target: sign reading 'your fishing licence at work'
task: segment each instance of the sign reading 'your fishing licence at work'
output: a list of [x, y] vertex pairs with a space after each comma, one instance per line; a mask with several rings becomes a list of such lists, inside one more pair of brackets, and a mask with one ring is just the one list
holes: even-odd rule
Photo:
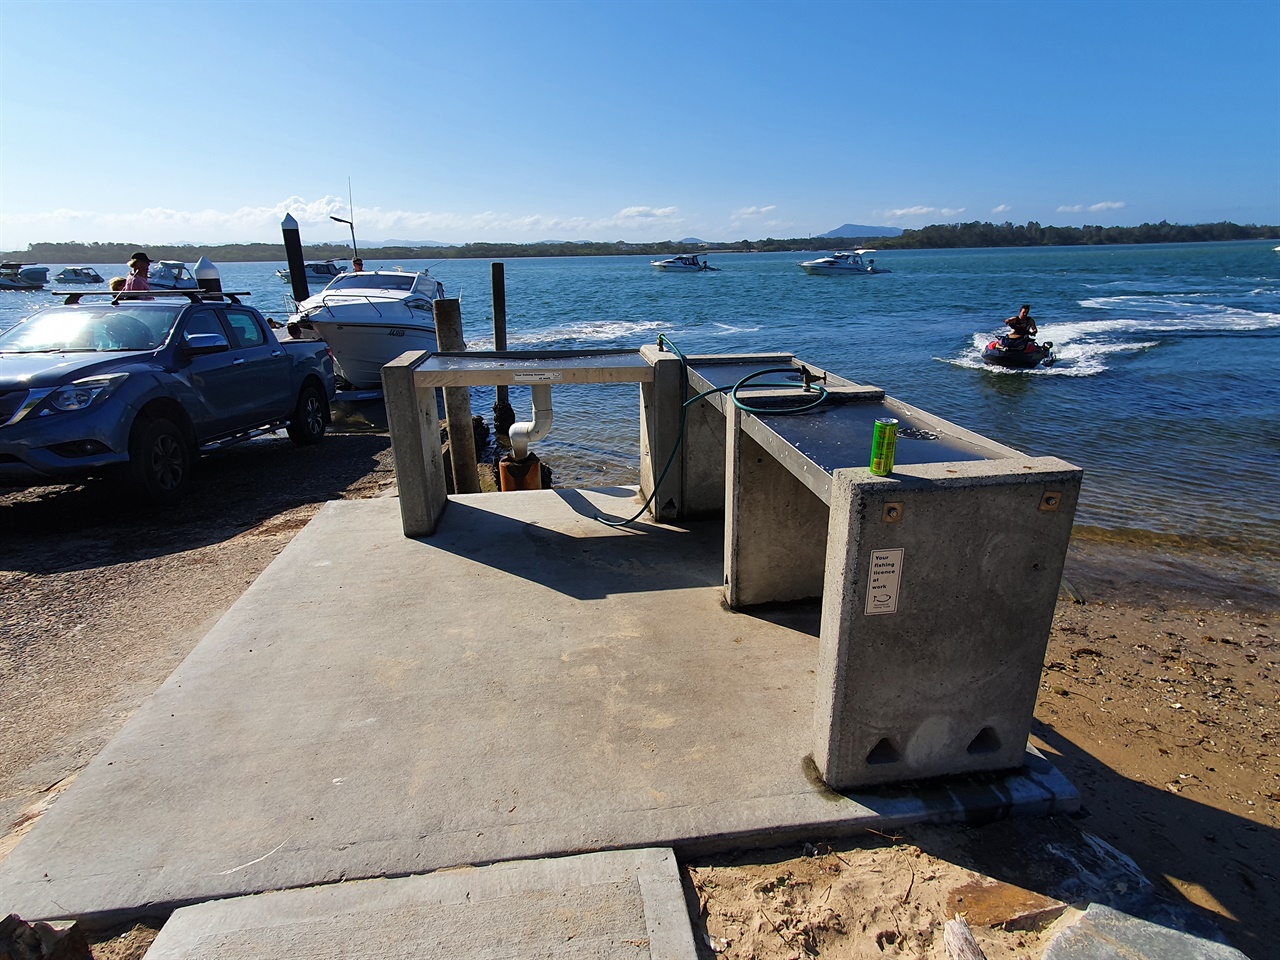
[[865, 610], [866, 615], [897, 613], [899, 592], [903, 562], [904, 549], [892, 549], [871, 551], [869, 577]]

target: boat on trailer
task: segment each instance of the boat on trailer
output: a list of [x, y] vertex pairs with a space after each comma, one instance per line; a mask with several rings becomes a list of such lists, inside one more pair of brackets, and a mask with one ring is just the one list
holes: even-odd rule
[[381, 270], [344, 273], [333, 279], [325, 289], [298, 304], [298, 314], [287, 323], [287, 332], [295, 339], [324, 339], [332, 349], [339, 375], [354, 388], [369, 389], [381, 387], [381, 368], [407, 351], [437, 351], [433, 301], [444, 296], [444, 285], [427, 271]]

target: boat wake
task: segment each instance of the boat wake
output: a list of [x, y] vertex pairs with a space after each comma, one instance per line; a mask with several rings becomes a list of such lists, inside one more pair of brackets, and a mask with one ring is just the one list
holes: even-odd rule
[[1083, 310], [1105, 312], [1109, 316], [1040, 325], [1038, 339], [1054, 343], [1055, 364], [1026, 370], [998, 368], [983, 364], [982, 348], [1002, 331], [972, 333], [972, 341], [955, 356], [933, 358], [956, 366], [1004, 374], [1087, 377], [1103, 373], [1116, 356], [1143, 352], [1159, 345], [1160, 341], [1181, 335], [1196, 336], [1261, 332], [1280, 329], [1280, 313], [1224, 304], [1211, 295], [1181, 293], [1174, 297], [1155, 294], [1132, 294], [1092, 297], [1078, 302]]
[[713, 325], [717, 328], [715, 335], [724, 336], [745, 333], [753, 333], [757, 332], [762, 328], [758, 325], [752, 326], [739, 326], [718, 321], [713, 321]]
[[631, 347], [638, 342], [650, 342], [656, 337], [651, 333], [667, 328], [668, 324], [657, 321], [594, 320], [568, 324], [522, 334], [510, 335], [508, 342], [509, 348], [514, 350], [527, 349], [566, 349], [587, 344], [597, 348], [602, 344]]
[[971, 344], [956, 357], [933, 357], [938, 361], [969, 369], [981, 369], [994, 374], [1015, 375], [1086, 377], [1098, 375], [1108, 369], [1107, 358], [1119, 354], [1138, 353], [1157, 345], [1157, 341], [1123, 342], [1106, 339], [1094, 339], [1079, 335], [1073, 328], [1087, 325], [1059, 324], [1040, 327], [1039, 340], [1053, 342], [1055, 361], [1051, 366], [1039, 366], [1029, 369], [1006, 368], [986, 364], [982, 357], [983, 348], [999, 333], [973, 333]]

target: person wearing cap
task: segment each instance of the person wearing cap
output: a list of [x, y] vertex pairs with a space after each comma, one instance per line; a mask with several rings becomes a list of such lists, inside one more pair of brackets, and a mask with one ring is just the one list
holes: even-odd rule
[[363, 271], [363, 259], [356, 257], [352, 261], [353, 272], [359, 272]]
[[148, 278], [149, 268], [152, 261], [145, 252], [140, 251], [134, 253], [128, 263], [130, 270], [123, 287], [124, 291], [147, 291], [151, 290]]

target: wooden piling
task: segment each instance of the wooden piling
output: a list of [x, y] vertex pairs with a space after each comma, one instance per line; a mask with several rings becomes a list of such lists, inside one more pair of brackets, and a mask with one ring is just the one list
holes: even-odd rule
[[[444, 387], [444, 400], [450, 450], [450, 457], [455, 493], [481, 493], [478, 474], [469, 387]], [[460, 300], [453, 298], [437, 298], [433, 303], [438, 349], [442, 352], [461, 352], [466, 350], [462, 328]]]

